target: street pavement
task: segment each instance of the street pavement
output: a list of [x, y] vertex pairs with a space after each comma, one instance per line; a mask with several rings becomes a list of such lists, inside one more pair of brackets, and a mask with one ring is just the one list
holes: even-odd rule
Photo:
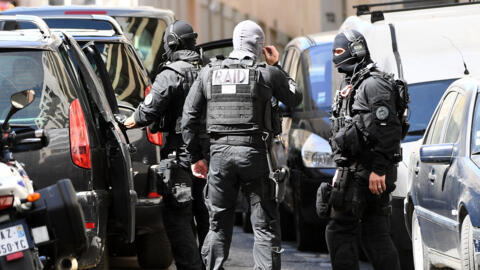
[[[299, 269], [304, 270], [327, 270], [331, 269], [330, 261], [328, 255], [328, 254], [309, 252], [301, 252], [297, 250], [293, 242], [284, 242], [282, 244], [284, 251], [282, 255], [282, 270], [295, 270]], [[252, 233], [244, 233], [240, 227], [235, 226], [229, 258], [224, 267], [229, 270], [242, 270], [253, 269], [254, 264], [252, 251], [254, 239]], [[135, 257], [130, 258], [118, 258], [112, 260], [111, 267], [113, 269], [140, 269], [136, 266]], [[360, 270], [372, 270], [373, 268], [367, 263], [361, 262]], [[171, 266], [168, 270], [175, 270], [175, 266]]]

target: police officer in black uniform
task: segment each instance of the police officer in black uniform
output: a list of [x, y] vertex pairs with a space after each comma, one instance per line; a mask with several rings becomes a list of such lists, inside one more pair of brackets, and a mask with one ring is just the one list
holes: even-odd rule
[[400, 145], [402, 127], [397, 111], [398, 97], [392, 76], [380, 71], [371, 60], [365, 38], [358, 31], [348, 30], [337, 35], [334, 40], [333, 62], [340, 73], [345, 74], [344, 87], [337, 92], [332, 109], [332, 136], [330, 141], [337, 166], [330, 202], [332, 206], [331, 219], [326, 230], [326, 238], [332, 264], [334, 270], [343, 269], [347, 270], [358, 269], [358, 248], [357, 239], [360, 239], [363, 250], [376, 270], [382, 269], [395, 270], [400, 269], [398, 254], [390, 236], [390, 193], [395, 189], [396, 173], [396, 163], [401, 160]]
[[[234, 29], [233, 38], [234, 49], [227, 59], [217, 59], [204, 68], [190, 90], [185, 103], [182, 121], [182, 131], [184, 140], [191, 154], [193, 174], [206, 175], [207, 167], [197, 143], [202, 114], [206, 109], [207, 129], [211, 143], [207, 185], [205, 192], [205, 199], [210, 215], [210, 229], [201, 251], [202, 256], [207, 269], [224, 269], [223, 265], [228, 257], [232, 234], [236, 201], [240, 185], [248, 198], [251, 209], [251, 218], [255, 240], [253, 251], [255, 269], [280, 269], [281, 244], [278, 211], [275, 199], [274, 183], [269, 178], [269, 172], [266, 155], [266, 144], [269, 138], [271, 129], [271, 101], [272, 95], [289, 107], [293, 107], [301, 103], [302, 97], [295, 84], [278, 65], [278, 51], [272, 46], [263, 47], [264, 33], [256, 23], [247, 20], [239, 23]], [[262, 49], [268, 64], [260, 62]]]
[[[161, 164], [172, 161], [167, 166], [169, 170], [169, 181], [165, 189], [167, 189], [165, 198], [164, 221], [167, 233], [170, 240], [177, 269], [202, 269], [202, 264], [197, 243], [192, 226], [192, 206], [200, 215], [196, 217], [199, 239], [201, 243], [208, 232], [208, 212], [203, 200], [202, 191], [206, 180], [194, 178], [191, 172], [189, 158], [185, 151], [185, 147], [180, 132], [180, 121], [184, 101], [190, 87], [193, 83], [200, 68], [200, 56], [195, 50], [197, 34], [187, 22], [179, 20], [174, 22], [167, 27], [164, 37], [164, 45], [169, 62], [164, 65], [157, 76], [150, 92], [139, 106], [133, 115], [126, 120], [124, 124], [128, 128], [140, 127], [150, 125], [151, 129], [167, 132], [166, 143], [161, 152], [162, 160]], [[208, 140], [203, 142], [208, 144]]]

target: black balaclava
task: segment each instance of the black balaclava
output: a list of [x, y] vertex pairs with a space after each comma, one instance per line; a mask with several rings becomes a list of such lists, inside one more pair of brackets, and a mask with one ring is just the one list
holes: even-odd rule
[[[178, 20], [168, 25], [163, 37], [164, 47], [167, 59], [171, 59], [173, 52], [181, 50], [189, 50], [194, 51], [195, 49], [197, 35], [194, 31], [191, 25], [185, 21], [181, 20]], [[173, 42], [174, 38], [170, 35], [172, 32], [179, 38], [177, 43]]]
[[[333, 62], [338, 71], [338, 72], [346, 74], [348, 76], [352, 76], [354, 72], [359, 71], [362, 67], [371, 62], [369, 53], [366, 41], [363, 35], [357, 31], [353, 30], [349, 30], [356, 40], [362, 42], [366, 50], [366, 53], [364, 57], [360, 58], [353, 56], [351, 51], [350, 46], [352, 42], [348, 40], [344, 32], [337, 34], [335, 37], [333, 45]], [[335, 56], [335, 48], [342, 48], [346, 51], [343, 54]]]

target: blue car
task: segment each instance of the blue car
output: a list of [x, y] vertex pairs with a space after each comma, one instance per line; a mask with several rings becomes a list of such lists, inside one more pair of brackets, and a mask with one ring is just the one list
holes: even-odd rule
[[415, 269], [430, 269], [434, 267], [450, 267], [456, 269], [478, 269], [480, 260], [480, 181], [480, 79], [467, 77], [453, 82], [445, 92], [438, 105], [425, 133], [420, 148], [411, 155], [409, 167], [409, 189], [405, 202], [405, 219], [412, 241]]

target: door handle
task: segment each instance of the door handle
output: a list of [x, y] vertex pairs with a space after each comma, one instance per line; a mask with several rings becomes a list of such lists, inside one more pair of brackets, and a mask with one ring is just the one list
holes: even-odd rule
[[428, 178], [432, 183], [435, 182], [436, 178], [436, 174], [435, 176], [433, 169], [428, 175]]
[[415, 167], [414, 168], [414, 172], [416, 176], [417, 174], [417, 177], [420, 170], [419, 163], [417, 160]]

